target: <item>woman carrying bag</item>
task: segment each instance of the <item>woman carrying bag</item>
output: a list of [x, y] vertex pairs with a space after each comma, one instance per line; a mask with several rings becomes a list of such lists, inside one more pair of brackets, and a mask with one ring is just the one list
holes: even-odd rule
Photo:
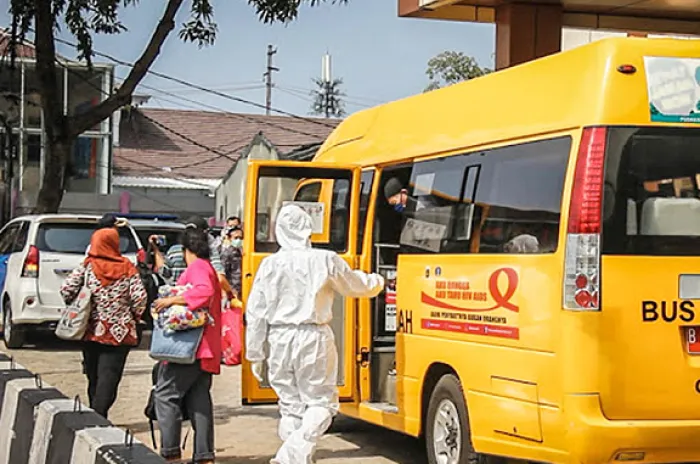
[[146, 307], [146, 292], [136, 269], [130, 261], [121, 255], [119, 248], [119, 235], [116, 228], [105, 228], [96, 231], [92, 236], [88, 255], [83, 264], [74, 270], [65, 281], [60, 291], [63, 299], [68, 305], [74, 302], [80, 293], [87, 293], [89, 300], [89, 316], [83, 337], [83, 367], [88, 380], [88, 395], [90, 407], [103, 417], [107, 418], [109, 410], [116, 400], [118, 388], [130, 349], [138, 344], [137, 326]]
[[169, 362], [163, 362], [159, 370], [155, 391], [155, 408], [161, 434], [161, 455], [170, 462], [178, 462], [181, 458], [180, 442], [182, 418], [182, 404], [186, 407], [195, 433], [193, 462], [198, 463], [213, 463], [215, 458], [214, 449], [214, 428], [213, 407], [210, 392], [212, 384], [212, 375], [220, 374], [221, 350], [221, 289], [217, 274], [209, 261], [210, 251], [207, 234], [198, 229], [188, 229], [183, 236], [182, 241], [187, 268], [178, 280], [177, 286], [190, 286], [180, 295], [161, 298], [154, 303], [154, 311], [160, 313], [175, 305], [185, 305], [191, 310], [207, 309], [212, 323], [206, 324], [193, 364], [184, 364]]

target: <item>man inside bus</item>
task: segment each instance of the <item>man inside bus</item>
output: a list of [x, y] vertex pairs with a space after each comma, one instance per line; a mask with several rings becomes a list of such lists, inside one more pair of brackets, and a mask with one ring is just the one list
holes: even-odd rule
[[391, 205], [396, 212], [401, 213], [411, 213], [415, 211], [417, 205], [415, 200], [408, 195], [408, 191], [397, 177], [393, 177], [387, 181], [384, 187], [384, 191], [386, 199], [389, 205]]
[[[276, 237], [280, 247], [279, 251], [263, 260], [256, 275], [246, 307], [246, 357], [251, 363], [252, 373], [258, 381], [263, 382], [264, 363], [267, 357], [269, 382], [279, 399], [280, 414], [279, 435], [283, 442], [271, 464], [304, 464], [312, 462], [317, 441], [326, 431], [339, 408], [337, 383], [338, 369], [338, 354], [330, 324], [335, 291], [347, 297], [374, 297], [383, 289], [384, 281], [381, 276], [351, 269], [347, 263], [334, 252], [311, 248], [312, 221], [310, 216], [296, 205], [288, 205], [281, 208], [276, 221]], [[270, 355], [266, 356], [266, 344]]]

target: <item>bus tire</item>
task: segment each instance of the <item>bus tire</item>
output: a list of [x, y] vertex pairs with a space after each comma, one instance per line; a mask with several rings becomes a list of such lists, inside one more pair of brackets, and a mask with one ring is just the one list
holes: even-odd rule
[[500, 459], [480, 454], [475, 451], [472, 444], [467, 408], [464, 397], [464, 393], [459, 379], [454, 374], [446, 374], [439, 379], [430, 397], [426, 418], [425, 432], [427, 456], [429, 464], [496, 464]]

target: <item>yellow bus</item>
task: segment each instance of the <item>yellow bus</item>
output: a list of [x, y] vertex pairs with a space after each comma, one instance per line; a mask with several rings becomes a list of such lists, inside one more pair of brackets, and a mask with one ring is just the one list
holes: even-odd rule
[[[379, 106], [350, 116], [331, 134], [312, 162], [250, 162], [248, 185], [243, 292], [247, 292], [260, 260], [274, 251], [274, 211], [263, 226], [257, 213], [257, 193], [263, 185], [296, 186], [276, 190], [277, 206], [294, 200], [311, 212], [315, 226], [314, 245], [334, 249], [355, 268], [382, 273], [388, 278], [386, 292], [374, 299], [337, 299], [334, 326], [341, 358], [339, 385], [343, 414], [417, 437], [424, 436], [430, 464], [494, 463], [506, 458], [555, 463], [654, 462], [700, 462], [700, 249], [700, 44], [692, 40], [623, 38], [604, 40], [443, 89]], [[244, 400], [251, 404], [274, 401], [272, 390], [254, 380], [244, 365]], [[384, 189], [391, 178], [405, 186], [408, 207], [399, 213], [388, 203]]]

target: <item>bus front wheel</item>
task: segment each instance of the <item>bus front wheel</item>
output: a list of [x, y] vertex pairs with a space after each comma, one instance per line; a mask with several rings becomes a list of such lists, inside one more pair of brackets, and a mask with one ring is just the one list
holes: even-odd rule
[[471, 437], [467, 409], [461, 384], [456, 375], [448, 374], [440, 378], [431, 394], [426, 417], [426, 443], [428, 460], [430, 464], [495, 464], [504, 461], [500, 459], [476, 453], [471, 442]]

